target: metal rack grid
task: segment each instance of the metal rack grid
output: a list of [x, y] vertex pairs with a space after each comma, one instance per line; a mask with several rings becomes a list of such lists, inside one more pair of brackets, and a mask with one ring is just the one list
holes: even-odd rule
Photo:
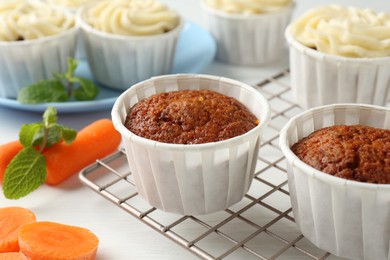
[[95, 163], [82, 171], [79, 176], [82, 183], [129, 213], [161, 234], [203, 259], [332, 259], [339, 259], [316, 247], [303, 237], [294, 222], [289, 196], [286, 171], [284, 158], [278, 146], [279, 131], [289, 118], [302, 111], [299, 107], [292, 102], [291, 91], [289, 85], [289, 71], [285, 70], [265, 80], [254, 85], [269, 101], [272, 112], [270, 124], [264, 132], [263, 142], [261, 146], [254, 179], [250, 189], [242, 201], [221, 212], [203, 216], [182, 216], [163, 212], [150, 206], [138, 196], [127, 162], [124, 151], [119, 151], [108, 157]]

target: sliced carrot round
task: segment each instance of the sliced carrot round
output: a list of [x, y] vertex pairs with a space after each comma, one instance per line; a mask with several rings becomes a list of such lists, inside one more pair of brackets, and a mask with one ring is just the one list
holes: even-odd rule
[[32, 260], [38, 259], [43, 260], [55, 259], [60, 260], [85, 260], [94, 259], [96, 255], [99, 242], [97, 236], [87, 229], [80, 227], [66, 225], [54, 222], [41, 221], [25, 225], [21, 229], [19, 235], [19, 244], [21, 252]]
[[0, 208], [0, 253], [9, 252], [15, 252], [19, 251], [18, 236], [20, 230], [23, 225], [37, 221], [34, 213], [28, 209], [19, 207], [6, 207], [4, 208]]
[[0, 253], [0, 260], [28, 260], [28, 258], [26, 256], [19, 252], [10, 252], [8, 253]]

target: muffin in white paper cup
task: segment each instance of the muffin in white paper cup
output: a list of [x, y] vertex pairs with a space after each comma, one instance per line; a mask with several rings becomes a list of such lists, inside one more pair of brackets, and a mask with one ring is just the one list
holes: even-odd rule
[[315, 131], [329, 126], [340, 125], [361, 125], [384, 129], [390, 129], [390, 109], [384, 107], [362, 104], [331, 104], [310, 109], [290, 119], [280, 132], [280, 147], [287, 160], [288, 182], [294, 218], [303, 235], [318, 247], [338, 256], [354, 259], [389, 259], [390, 255], [390, 184], [379, 184], [360, 182], [341, 178], [319, 171], [300, 160], [291, 149], [294, 144]]
[[54, 73], [63, 73], [67, 71], [67, 58], [74, 56], [76, 45], [76, 39], [78, 28], [75, 18], [72, 14], [56, 8], [54, 8], [45, 3], [37, 1], [21, 0], [13, 1], [9, 0], [0, 2], [0, 20], [3, 25], [0, 29], [0, 97], [7, 98], [16, 98], [20, 89], [28, 85], [44, 79], [52, 79]]
[[[155, 77], [137, 84], [125, 91], [115, 102], [112, 112], [112, 118], [115, 128], [121, 133], [129, 164], [132, 173], [139, 193], [150, 205], [167, 212], [189, 215], [207, 214], [223, 210], [240, 201], [244, 196], [250, 187], [255, 169], [262, 132], [270, 119], [270, 110], [267, 100], [257, 91], [253, 87], [234, 80], [214, 76], [204, 75], [181, 74]], [[256, 117], [260, 122], [254, 128], [243, 134], [222, 141], [198, 144], [176, 144], [153, 141], [136, 135], [127, 129], [124, 124], [130, 108], [140, 101], [155, 94], [181, 90], [200, 90], [202, 89], [211, 90], [236, 99], [246, 106]]]
[[151, 77], [171, 73], [177, 43], [183, 24], [182, 18], [174, 11], [154, 0], [150, 1], [136, 0], [131, 1], [121, 0], [104, 0], [89, 4], [81, 8], [78, 16], [83, 34], [83, 39], [90, 68], [95, 79], [105, 85], [116, 89], [123, 90], [136, 83]]
[[268, 64], [282, 58], [284, 54], [285, 47], [284, 32], [290, 21], [294, 5], [293, 2], [288, 0], [271, 2], [272, 1], [239, 1], [202, 0], [201, 4], [207, 23], [208, 29], [215, 39], [217, 44], [217, 50], [216, 59], [222, 62], [239, 65], [251, 66]]
[[288, 26], [285, 36], [289, 45], [290, 61], [291, 86], [296, 103], [305, 109], [328, 104], [339, 103], [361, 103], [385, 106], [390, 98], [390, 48], [386, 31], [390, 31], [390, 14], [382, 13], [376, 13], [372, 10], [334, 5], [322, 6], [310, 10]]

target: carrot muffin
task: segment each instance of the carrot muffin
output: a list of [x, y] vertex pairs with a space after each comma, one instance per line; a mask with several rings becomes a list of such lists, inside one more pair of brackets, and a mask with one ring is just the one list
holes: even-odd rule
[[347, 57], [360, 58], [370, 58], [390, 56], [390, 14], [382, 12], [376, 12], [370, 9], [366, 9], [354, 7], [346, 7], [338, 5], [330, 5], [315, 8], [309, 11], [291, 24], [291, 33], [296, 40], [301, 43], [320, 52]]
[[180, 21], [180, 17], [176, 11], [170, 9], [165, 5], [157, 1], [151, 0], [103, 0], [88, 8], [83, 14], [83, 19], [92, 27], [100, 31], [119, 35], [140, 36], [162, 34], [172, 30], [178, 26]]
[[88, 61], [95, 80], [104, 85], [115, 89], [124, 90], [134, 84], [154, 76], [169, 74], [172, 70], [177, 42], [184, 22], [178, 13], [166, 5], [154, 0], [103, 0], [93, 2], [84, 6], [78, 14]]
[[64, 7], [68, 8], [72, 10], [76, 10], [81, 7], [95, 0], [46, 0], [50, 3]]
[[[270, 119], [270, 110], [267, 100], [258, 90], [247, 84], [231, 79], [209, 75], [187, 74], [171, 74], [148, 79], [130, 87], [119, 96], [114, 105], [111, 113], [114, 126], [121, 134], [129, 166], [139, 194], [152, 206], [167, 212], [188, 215], [210, 214], [227, 208], [241, 200], [249, 189], [254, 176], [264, 129]], [[162, 138], [157, 141], [149, 138]], [[243, 133], [231, 139], [238, 133]]]
[[249, 15], [269, 13], [274, 13], [279, 12], [283, 10], [288, 6], [292, 4], [292, 0], [278, 0], [274, 1], [262, 0], [247, 0], [243, 1], [227, 0], [204, 0], [204, 3], [215, 9], [231, 14], [238, 14]]
[[390, 248], [389, 240], [390, 214], [390, 185], [385, 183], [389, 183], [390, 137], [390, 108], [361, 104], [332, 104], [306, 110], [291, 118], [280, 131], [280, 148], [286, 159], [288, 184], [294, 219], [303, 235], [316, 246], [332, 254], [349, 259], [388, 259]]
[[338, 177], [363, 182], [382, 184], [390, 184], [390, 130], [386, 129], [382, 129], [359, 125], [345, 126], [347, 125], [339, 125], [321, 129], [314, 132], [307, 137], [294, 144], [291, 149], [302, 161], [319, 170]]
[[234, 137], [245, 133], [257, 126], [259, 122], [255, 116], [245, 106], [235, 99], [210, 90], [187, 90], [183, 91], [176, 91], [157, 94], [141, 101], [131, 108], [125, 121], [125, 125], [129, 130], [138, 135], [153, 140], [167, 143], [186, 144], [196, 144], [219, 141]]
[[0, 2], [0, 41], [13, 41], [30, 40], [49, 36], [58, 34], [70, 29], [75, 26], [75, 21], [74, 17], [51, 7], [51, 6], [39, 1], [17, 0], [12, 1], [8, 0]]
[[25, 86], [44, 79], [50, 79], [54, 73], [63, 73], [67, 68], [67, 58], [74, 56], [78, 27], [74, 15], [65, 11], [54, 7], [45, 2], [30, 0], [2, 0], [0, 6], [0, 97], [12, 98], [16, 98], [19, 90]]
[[290, 20], [294, 4], [292, 0], [278, 0], [274, 1], [262, 0], [245, 0], [241, 1], [231, 0], [202, 0], [201, 5], [206, 17], [209, 30], [216, 40], [217, 44], [217, 51], [216, 58], [223, 62], [240, 65], [256, 65], [267, 64], [283, 57], [285, 47], [284, 45], [283, 34]]
[[294, 97], [297, 104], [304, 108], [308, 108], [335, 103], [360, 103], [386, 106], [387, 102], [390, 97], [388, 68], [390, 64], [390, 14], [351, 6], [327, 5], [313, 8], [291, 23], [284, 34], [290, 47], [290, 64], [291, 84]]

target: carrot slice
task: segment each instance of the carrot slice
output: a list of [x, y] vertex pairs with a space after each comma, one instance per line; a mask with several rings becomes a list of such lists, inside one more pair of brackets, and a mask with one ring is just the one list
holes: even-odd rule
[[97, 237], [89, 230], [81, 227], [71, 226], [53, 222], [42, 221], [24, 225], [21, 229], [19, 235], [19, 245], [22, 253], [32, 260], [38, 259], [43, 260], [55, 259], [60, 260], [85, 260], [94, 259], [96, 255], [99, 241]]
[[6, 207], [4, 208], [0, 208], [0, 253], [9, 252], [18, 252], [19, 250], [18, 239], [18, 235], [20, 230], [22, 226], [26, 224], [35, 222], [36, 220], [35, 214], [31, 211], [25, 208], [17, 207]]
[[18, 141], [14, 141], [1, 145], [0, 146], [0, 181], [1, 183], [6, 169], [8, 165], [13, 158], [17, 153], [23, 149], [23, 147], [19, 141], [17, 140]]
[[46, 158], [47, 170], [47, 174], [46, 183], [50, 185], [55, 185], [60, 183], [81, 170], [85, 167], [106, 156], [114, 152], [118, 147], [121, 141], [121, 136], [115, 129], [111, 120], [107, 119], [101, 119], [92, 123], [79, 131], [76, 138], [72, 144], [68, 145], [63, 142], [55, 145], [44, 152]]
[[28, 258], [26, 256], [19, 252], [10, 252], [8, 253], [0, 253], [0, 260], [28, 260]]

